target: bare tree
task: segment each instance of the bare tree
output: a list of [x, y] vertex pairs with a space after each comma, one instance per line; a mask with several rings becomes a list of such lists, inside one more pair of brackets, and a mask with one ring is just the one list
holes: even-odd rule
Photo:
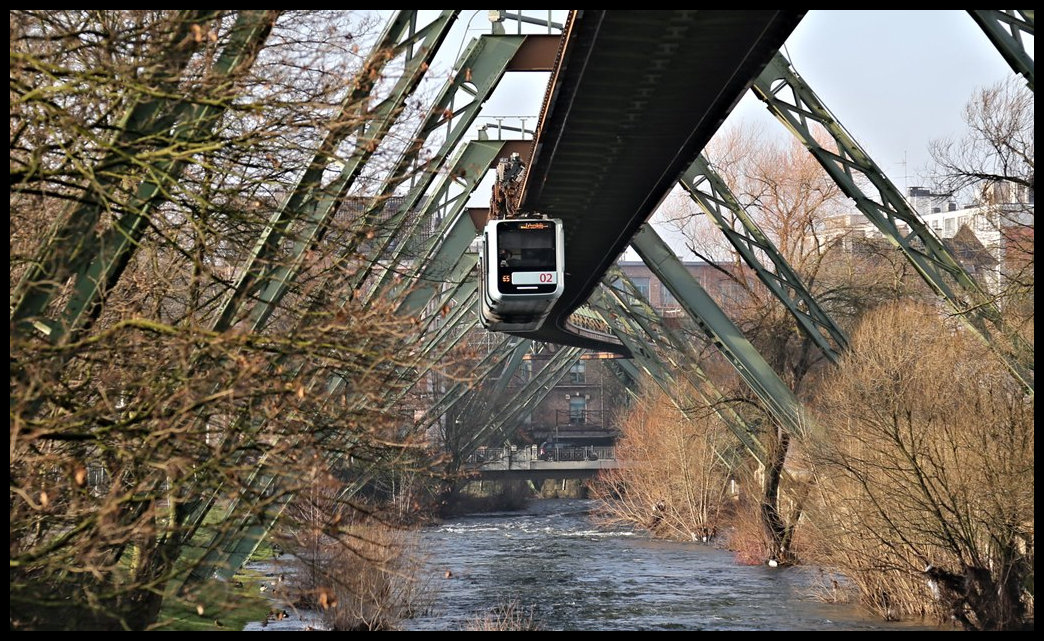
[[707, 542], [723, 530], [731, 507], [730, 484], [735, 465], [743, 458], [734, 437], [708, 407], [693, 418], [680, 410], [674, 401], [692, 396], [679, 390], [677, 398], [672, 400], [656, 387], [635, 404], [622, 418], [620, 424], [621, 435], [617, 443], [617, 457], [628, 463], [624, 467], [603, 473], [592, 487], [594, 496], [600, 500], [603, 521], [647, 529], [656, 536], [669, 539]]
[[848, 574], [861, 588], [865, 602], [890, 617], [928, 614], [979, 630], [1019, 629], [1032, 614], [1033, 522], [1033, 399], [1024, 397], [1000, 363], [979, 340], [943, 318], [933, 308], [910, 303], [883, 308], [868, 315], [853, 338], [853, 349], [820, 395], [815, 408], [824, 431], [812, 451], [821, 497], [813, 520], [829, 529], [824, 561]]
[[[418, 320], [398, 314], [393, 296], [363, 303], [351, 282], [363, 263], [365, 231], [353, 211], [338, 212], [306, 255], [298, 275], [263, 325], [242, 322], [250, 305], [236, 308], [232, 324], [217, 322], [244, 266], [328, 129], [364, 123], [332, 120], [360, 69], [369, 21], [349, 12], [21, 10], [11, 14], [11, 248], [12, 252], [11, 429], [11, 629], [147, 629], [163, 625], [162, 609], [172, 602], [214, 615], [224, 604], [207, 599], [190, 577], [234, 570], [319, 467], [343, 480], [346, 511], [382, 494], [386, 479], [439, 472], [424, 438], [386, 399], [410, 391], [410, 371], [459, 367], [453, 358], [429, 364], [415, 346]], [[282, 226], [262, 267], [271, 270], [294, 265], [295, 230]], [[354, 136], [329, 153], [335, 157], [375, 142]]]
[[960, 138], [933, 140], [929, 148], [938, 192], [967, 197], [986, 210], [983, 218], [999, 238], [997, 247], [993, 247], [1002, 258], [1001, 268], [1004, 286], [998, 293], [1000, 306], [1008, 315], [1032, 318], [1033, 267], [1034, 117], [1034, 93], [1014, 77], [977, 91], [964, 107], [963, 118], [968, 130]]
[[[857, 265], [858, 257], [827, 223], [842, 212], [843, 198], [839, 187], [796, 140], [788, 144], [764, 142], [759, 131], [736, 127], [717, 136], [707, 154], [712, 166], [727, 184], [744, 212], [759, 228], [827, 313], [838, 314], [841, 318], [835, 321], [842, 327], [876, 299], [886, 298], [906, 289], [892, 284], [903, 277], [884, 272], [877, 266], [869, 272]], [[741, 295], [718, 296], [718, 302], [781, 378], [801, 395], [811, 389], [817, 373], [832, 366], [771, 291], [747, 270], [719, 264], [719, 269]], [[743, 478], [758, 484], [747, 491], [759, 496], [762, 548], [769, 559], [785, 564], [795, 561], [791, 545], [800, 512], [785, 506], [782, 495], [803, 489], [787, 486], [784, 472], [793, 435], [770, 419], [758, 433], [766, 449], [765, 470]], [[707, 224], [678, 214], [672, 217], [687, 233], [688, 249], [696, 256], [713, 261], [722, 255], [720, 248], [703, 244], [708, 234], [695, 231]], [[761, 408], [754, 414], [768, 416], [757, 396], [735, 374], [720, 383], [730, 398], [740, 399], [737, 410], [751, 415], [750, 407]], [[733, 219], [722, 222], [736, 229], [741, 224], [733, 211]]]

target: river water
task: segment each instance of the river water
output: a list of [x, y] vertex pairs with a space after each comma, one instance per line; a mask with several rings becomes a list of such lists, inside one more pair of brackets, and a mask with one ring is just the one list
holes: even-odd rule
[[885, 622], [862, 612], [858, 605], [826, 603], [816, 597], [814, 588], [823, 578], [812, 568], [796, 567], [783, 569], [738, 565], [729, 552], [701, 544], [657, 541], [627, 530], [603, 531], [587, 518], [594, 501], [577, 499], [534, 500], [525, 511], [484, 513], [455, 518], [423, 530], [421, 547], [428, 555], [426, 585], [432, 606], [421, 616], [402, 622], [401, 629], [411, 631], [461, 631], [499, 606], [512, 604], [544, 630], [652, 631], [751, 630], [938, 630], [942, 628]]

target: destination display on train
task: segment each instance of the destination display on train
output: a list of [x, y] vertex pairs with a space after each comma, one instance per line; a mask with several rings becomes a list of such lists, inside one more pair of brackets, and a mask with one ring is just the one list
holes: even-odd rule
[[544, 222], [526, 222], [518, 224], [518, 229], [525, 230], [534, 230], [551, 229], [551, 224]]

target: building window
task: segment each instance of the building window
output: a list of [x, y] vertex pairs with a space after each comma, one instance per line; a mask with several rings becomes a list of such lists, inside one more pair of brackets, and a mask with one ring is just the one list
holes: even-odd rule
[[955, 220], [953, 217], [949, 217], [944, 220], [944, 233], [947, 237], [952, 236], [955, 232]]
[[735, 303], [739, 301], [742, 290], [738, 284], [730, 280], [721, 280], [717, 285], [719, 301], [719, 305], [725, 306], [730, 303]]
[[650, 292], [650, 277], [634, 277], [632, 281], [640, 294], [647, 302], [649, 300]]
[[569, 372], [569, 381], [573, 384], [584, 384], [586, 381], [586, 365], [584, 361], [579, 361], [571, 366]]
[[586, 422], [587, 399], [582, 395], [575, 395], [569, 398], [569, 402], [570, 424], [581, 424]]
[[678, 302], [670, 291], [665, 285], [661, 285], [661, 306], [665, 308], [672, 307], [679, 307]]

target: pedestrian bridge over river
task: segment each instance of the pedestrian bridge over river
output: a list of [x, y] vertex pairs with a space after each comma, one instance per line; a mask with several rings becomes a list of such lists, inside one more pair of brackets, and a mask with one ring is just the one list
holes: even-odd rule
[[613, 446], [592, 446], [561, 449], [556, 461], [540, 459], [537, 444], [518, 448], [481, 448], [469, 458], [465, 469], [473, 471], [477, 478], [484, 480], [528, 480], [539, 482], [549, 479], [586, 479], [595, 477], [600, 471], [616, 469], [620, 466]]

